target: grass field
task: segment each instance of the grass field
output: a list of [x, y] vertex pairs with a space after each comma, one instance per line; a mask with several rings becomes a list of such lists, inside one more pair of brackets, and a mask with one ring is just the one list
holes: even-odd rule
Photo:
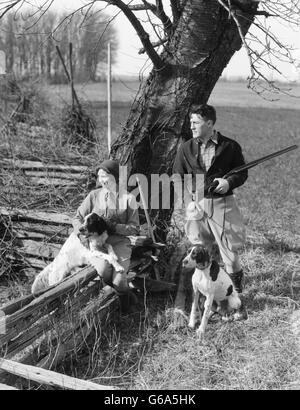
[[[254, 107], [261, 107], [274, 109], [281, 108], [300, 109], [300, 84], [288, 85], [284, 85], [282, 89], [283, 93], [274, 95], [267, 95], [268, 99], [262, 98], [247, 88], [245, 83], [223, 82], [218, 82], [210, 98], [209, 103], [217, 106]], [[121, 103], [132, 102], [140, 86], [139, 82], [125, 80], [122, 82], [112, 82], [112, 102]], [[102, 102], [107, 101], [107, 87], [106, 83], [88, 84], [78, 84], [74, 86], [81, 99], [91, 102]], [[52, 85], [45, 88], [52, 102], [59, 104], [65, 101], [70, 101], [70, 88], [66, 85]]]
[[[248, 239], [241, 256], [246, 275], [245, 297], [250, 317], [246, 322], [225, 323], [218, 321], [209, 324], [205, 342], [200, 344], [191, 330], [174, 328], [171, 310], [175, 295], [146, 296], [140, 300], [140, 312], [123, 317], [115, 316], [101, 333], [92, 335], [89, 341], [90, 351], [84, 350], [57, 370], [105, 384], [112, 384], [125, 389], [161, 389], [232, 390], [300, 389], [300, 363], [299, 334], [294, 334], [291, 322], [292, 313], [300, 308], [300, 263], [299, 206], [300, 198], [299, 149], [249, 170], [249, 178], [245, 185], [236, 191], [237, 200], [245, 217]], [[220, 83], [210, 100], [218, 107], [217, 128], [224, 134], [235, 139], [242, 145], [247, 162], [292, 144], [299, 144], [300, 108], [299, 100], [285, 98], [280, 102], [268, 103], [249, 96], [241, 84]], [[69, 155], [75, 155], [75, 148], [62, 149], [53, 135], [47, 144], [42, 138], [29, 146], [24, 135], [19, 135], [14, 147], [19, 154], [30, 155], [30, 150], [35, 150], [34, 158], [53, 158], [57, 160], [67, 160]], [[98, 89], [94, 87], [92, 93], [88, 87], [84, 92], [98, 124], [97, 133], [102, 149], [96, 149], [84, 158], [85, 163], [95, 164], [105, 156], [106, 115]], [[114, 111], [114, 136], [118, 133], [128, 114], [130, 99], [120, 84], [115, 84], [120, 104], [116, 103]], [[49, 98], [52, 102], [57, 101], [57, 88], [49, 87]], [[21, 291], [16, 283], [15, 296]], [[6, 286], [0, 283], [0, 291]]]

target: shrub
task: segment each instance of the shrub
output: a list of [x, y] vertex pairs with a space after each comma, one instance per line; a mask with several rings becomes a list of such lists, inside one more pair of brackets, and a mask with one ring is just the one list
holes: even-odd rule
[[78, 106], [66, 105], [63, 110], [62, 121], [62, 128], [66, 136], [69, 143], [77, 145], [93, 143], [95, 142], [95, 138], [96, 122], [91, 116], [87, 114], [85, 110]]
[[40, 84], [32, 81], [29, 81], [18, 84], [19, 102], [15, 113], [13, 116], [13, 120], [16, 122], [21, 122], [26, 123], [30, 125], [38, 126], [45, 125], [48, 120], [48, 114], [51, 109], [51, 105], [47, 97]]

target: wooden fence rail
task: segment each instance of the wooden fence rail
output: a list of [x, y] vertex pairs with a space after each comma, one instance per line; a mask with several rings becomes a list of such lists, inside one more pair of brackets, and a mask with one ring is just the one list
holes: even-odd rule
[[3, 384], [0, 383], [0, 391], [16, 390], [18, 390], [17, 388], [7, 385]]
[[[0, 371], [0, 382], [4, 384], [3, 388], [9, 388], [7, 372], [42, 383], [61, 388], [93, 388], [88, 383], [52, 373], [43, 373], [40, 369], [52, 369], [68, 356], [77, 352], [83, 347], [92, 331], [118, 307], [119, 299], [111, 287], [105, 286], [93, 268], [89, 266], [78, 271], [57, 285], [34, 297], [27, 295], [0, 307], [5, 316], [6, 333], [0, 336], [0, 354], [5, 360], [1, 360]], [[35, 275], [54, 258], [72, 229], [70, 215], [20, 209], [8, 209], [0, 206], [0, 257], [4, 255], [5, 259], [24, 264], [23, 268], [27, 271], [32, 270]], [[157, 250], [162, 249], [162, 244], [154, 244], [150, 238], [129, 236], [133, 249], [133, 254], [130, 267], [132, 280], [131, 285], [144, 291], [174, 291], [176, 284], [151, 279], [154, 273], [153, 264], [157, 263], [157, 257], [153, 257]], [[114, 387], [96, 385], [95, 389], [109, 389]], [[37, 368], [23, 367], [34, 364]], [[9, 362], [13, 360], [18, 363]]]
[[9, 172], [17, 172], [18, 175], [22, 174], [28, 182], [34, 185], [46, 186], [51, 185], [62, 187], [74, 187], [88, 178], [92, 173], [88, 166], [68, 165], [44, 163], [37, 161], [30, 161], [7, 159], [0, 159], [0, 168]]
[[4, 359], [0, 359], [0, 369], [7, 372], [20, 377], [24, 378], [28, 380], [34, 381], [40, 384], [45, 384], [55, 388], [59, 388], [71, 390], [115, 390], [115, 387], [109, 386], [105, 386], [68, 376], [51, 371], [35, 367], [36, 366], [26, 365], [16, 362]]

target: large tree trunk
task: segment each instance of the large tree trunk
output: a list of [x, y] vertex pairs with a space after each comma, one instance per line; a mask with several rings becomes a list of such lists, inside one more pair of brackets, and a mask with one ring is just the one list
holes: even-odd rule
[[[180, 19], [172, 37], [165, 48], [162, 57], [165, 64], [165, 69], [158, 72], [154, 68], [148, 79], [139, 92], [134, 102], [126, 125], [122, 133], [112, 147], [112, 156], [119, 159], [121, 163], [127, 165], [129, 174], [136, 173], [142, 173], [148, 176], [154, 174], [171, 173], [174, 158], [182, 138], [189, 138], [188, 117], [188, 111], [193, 103], [206, 103], [217, 81], [235, 52], [240, 49], [242, 42], [237, 26], [226, 10], [215, 0], [187, 0]], [[253, 20], [258, 3], [247, 0], [238, 0], [243, 5], [248, 4], [247, 12], [241, 12], [245, 18], [239, 18], [243, 33], [247, 32]], [[158, 219], [167, 219], [170, 213], [161, 211]], [[154, 210], [150, 213], [154, 216], [158, 212]]]

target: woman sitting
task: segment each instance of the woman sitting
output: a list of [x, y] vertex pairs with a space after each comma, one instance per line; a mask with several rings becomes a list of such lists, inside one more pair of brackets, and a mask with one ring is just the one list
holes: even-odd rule
[[116, 272], [109, 264], [104, 271], [102, 275], [104, 282], [112, 286], [120, 293], [128, 293], [129, 289], [128, 285], [127, 276], [132, 250], [130, 241], [126, 236], [133, 235], [138, 235], [140, 228], [139, 217], [136, 200], [134, 196], [127, 192], [119, 193], [119, 162], [112, 160], [106, 160], [100, 164], [98, 172], [98, 183], [101, 187], [90, 192], [78, 209], [75, 218], [73, 222], [74, 232], [79, 235], [79, 229], [83, 222], [85, 216], [94, 212], [106, 219], [112, 234], [108, 237], [107, 241], [113, 248], [118, 258], [118, 262], [123, 266], [124, 272]]

